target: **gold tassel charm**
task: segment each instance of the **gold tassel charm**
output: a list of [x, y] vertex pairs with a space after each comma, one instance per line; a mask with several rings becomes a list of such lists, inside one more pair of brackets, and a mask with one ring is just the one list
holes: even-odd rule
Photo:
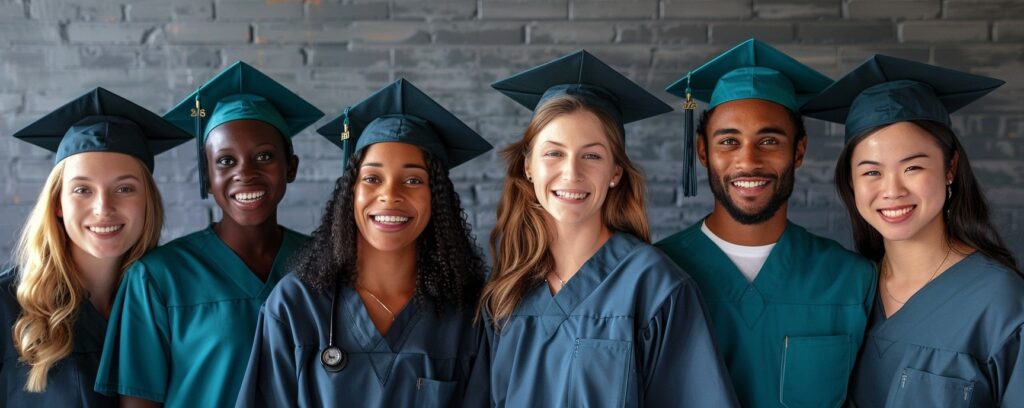
[[195, 108], [190, 109], [190, 115], [194, 118], [198, 117], [201, 118], [205, 118], [207, 114], [205, 110], [201, 107], [200, 102], [198, 98], [196, 98], [195, 103]]

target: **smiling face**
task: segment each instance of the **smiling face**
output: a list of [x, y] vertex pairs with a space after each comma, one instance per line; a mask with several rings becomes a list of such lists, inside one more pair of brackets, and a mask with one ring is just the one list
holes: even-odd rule
[[221, 223], [225, 225], [255, 226], [270, 223], [276, 224], [277, 206], [284, 196], [287, 183], [293, 180], [297, 171], [298, 157], [294, 155], [288, 156], [282, 135], [271, 125], [258, 120], [237, 120], [222, 124], [209, 133], [205, 146], [209, 179], [209, 192], [223, 211], [224, 217]]
[[806, 138], [796, 141], [795, 127], [786, 108], [773, 102], [757, 99], [744, 99], [724, 103], [715, 107], [706, 127], [707, 136], [697, 138], [697, 149], [701, 163], [708, 169], [710, 186], [716, 200], [716, 207], [723, 207], [734, 220], [743, 224], [760, 224], [779, 214], [786, 215], [778, 210], [784, 208], [792, 192], [795, 169], [801, 165], [806, 146]]
[[144, 181], [147, 171], [140, 161], [126, 154], [107, 152], [88, 152], [73, 155], [65, 159], [59, 206], [57, 213], [72, 244], [71, 249], [76, 257], [86, 255], [97, 259], [110, 260], [120, 259], [141, 237], [144, 227], [148, 195]]
[[952, 178], [952, 172], [946, 164], [941, 149], [932, 136], [919, 126], [909, 122], [901, 122], [885, 127], [864, 138], [854, 149], [851, 156], [852, 186], [858, 213], [888, 241], [914, 240], [923, 230], [941, 234], [944, 229], [942, 211], [946, 198], [946, 182]]
[[618, 182], [622, 175], [622, 169], [614, 161], [606, 133], [598, 117], [585, 109], [555, 117], [536, 136], [525, 160], [525, 171], [532, 182], [537, 200], [555, 222], [568, 226], [574, 226], [591, 223], [601, 223], [601, 210], [611, 184]]
[[366, 148], [354, 188], [354, 215], [360, 238], [360, 245], [368, 245], [379, 251], [386, 252], [402, 250], [414, 250], [416, 240], [429, 224], [431, 211], [431, 193], [427, 167], [423, 152], [414, 145], [395, 142], [385, 142], [371, 145]]

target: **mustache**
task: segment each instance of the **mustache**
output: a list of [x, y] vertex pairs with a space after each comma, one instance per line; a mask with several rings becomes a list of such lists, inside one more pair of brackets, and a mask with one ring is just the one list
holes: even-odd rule
[[744, 172], [742, 173], [738, 173], [730, 174], [725, 177], [725, 182], [731, 182], [737, 179], [748, 178], [759, 178], [771, 180], [778, 180], [779, 177], [777, 175], [765, 173], [755, 172]]

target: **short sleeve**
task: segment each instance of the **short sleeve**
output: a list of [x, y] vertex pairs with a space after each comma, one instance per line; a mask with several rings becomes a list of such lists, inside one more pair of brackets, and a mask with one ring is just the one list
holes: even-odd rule
[[291, 334], [292, 327], [280, 321], [263, 306], [260, 311], [252, 350], [236, 404], [236, 408], [249, 407], [282, 407], [297, 406], [297, 371], [295, 359], [295, 347]]

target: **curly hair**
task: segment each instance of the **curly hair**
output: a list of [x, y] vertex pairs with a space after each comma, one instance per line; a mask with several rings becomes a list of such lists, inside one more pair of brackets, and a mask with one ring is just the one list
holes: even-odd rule
[[[425, 296], [435, 303], [438, 312], [447, 307], [457, 310], [472, 310], [478, 300], [487, 267], [480, 250], [475, 244], [475, 239], [447, 170], [440, 161], [421, 149], [427, 165], [431, 191], [431, 219], [417, 240], [417, 269], [415, 302], [421, 303]], [[356, 277], [358, 231], [354, 216], [354, 182], [357, 178], [364, 150], [354, 154], [349, 160], [344, 174], [336, 180], [335, 187], [327, 204], [319, 227], [312, 234], [310, 240], [291, 260], [292, 270], [305, 285], [314, 291], [323, 292], [330, 290], [337, 284], [353, 285]]]

